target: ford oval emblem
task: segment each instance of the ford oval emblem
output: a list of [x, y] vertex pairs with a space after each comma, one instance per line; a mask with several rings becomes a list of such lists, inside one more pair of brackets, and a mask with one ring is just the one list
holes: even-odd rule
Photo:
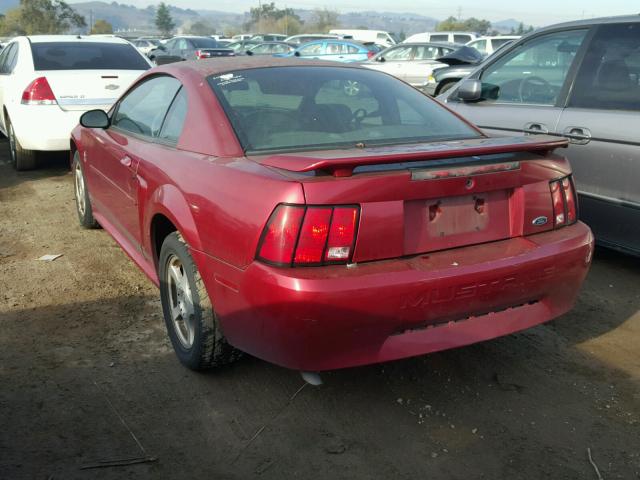
[[539, 216], [532, 221], [532, 224], [536, 226], [541, 226], [545, 225], [548, 221], [548, 218], [545, 216]]

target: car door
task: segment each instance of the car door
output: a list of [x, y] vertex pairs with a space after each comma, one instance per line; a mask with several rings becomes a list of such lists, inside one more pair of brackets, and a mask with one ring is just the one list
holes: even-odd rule
[[581, 28], [564, 31], [556, 31], [538, 35], [500, 54], [484, 68], [473, 74], [470, 78], [479, 78], [482, 83], [481, 101], [466, 103], [458, 100], [455, 89], [448, 97], [448, 105], [462, 115], [486, 131], [504, 135], [525, 135], [555, 133], [568, 88], [568, 80], [575, 70], [574, 59], [582, 46], [589, 28]]
[[138, 169], [141, 160], [149, 155], [149, 147], [159, 136], [167, 111], [181, 85], [175, 78], [165, 75], [160, 75], [144, 80], [128, 92], [117, 104], [112, 115], [110, 128], [103, 130], [95, 130], [96, 141], [89, 151], [92, 180], [90, 186], [93, 192], [92, 200], [97, 203], [98, 209], [134, 248], [140, 250], [141, 236], [138, 200], [140, 187]]
[[325, 42], [314, 42], [303, 46], [298, 50], [296, 55], [302, 58], [313, 59], [325, 59]]
[[558, 125], [558, 132], [568, 137], [571, 143], [566, 154], [571, 162], [581, 203], [581, 218], [591, 226], [599, 242], [640, 253], [640, 189], [637, 182], [640, 177], [640, 70], [640, 23], [627, 24], [606, 24], [598, 26], [581, 63], [566, 107], [562, 112]]

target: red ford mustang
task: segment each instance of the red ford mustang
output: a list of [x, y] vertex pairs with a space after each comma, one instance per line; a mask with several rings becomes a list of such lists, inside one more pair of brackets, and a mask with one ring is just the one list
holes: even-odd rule
[[149, 70], [120, 99], [108, 114], [98, 110], [85, 113], [71, 140], [78, 217], [83, 227], [103, 226], [159, 288], [168, 332], [179, 360], [192, 369], [228, 364], [243, 351], [286, 367], [309, 371], [319, 371], [392, 360], [462, 346], [515, 332], [555, 318], [571, 308], [590, 265], [594, 240], [587, 226], [577, 221], [576, 198], [568, 162], [553, 151], [566, 143], [554, 137], [490, 138], [445, 108], [392, 76], [354, 66], [271, 58], [183, 62]]

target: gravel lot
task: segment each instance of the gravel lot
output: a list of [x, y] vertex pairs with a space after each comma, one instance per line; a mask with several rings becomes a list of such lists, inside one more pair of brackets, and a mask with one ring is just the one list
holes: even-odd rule
[[[0, 479], [120, 479], [124, 478], [305, 479], [598, 479], [587, 455], [588, 447], [605, 480], [640, 478], [640, 260], [599, 248], [576, 309], [557, 320], [525, 332], [471, 347], [398, 362], [325, 373], [323, 387], [304, 386], [299, 374], [249, 357], [222, 371], [198, 375], [178, 365], [164, 331], [157, 291], [103, 230], [81, 231], [75, 216], [72, 183], [64, 158], [49, 158], [49, 166], [34, 172], [16, 174], [8, 165], [6, 140], [0, 142], [0, 422]], [[105, 461], [137, 458], [146, 455], [155, 462], [83, 470]], [[64, 254], [52, 263], [35, 260], [43, 254]]]

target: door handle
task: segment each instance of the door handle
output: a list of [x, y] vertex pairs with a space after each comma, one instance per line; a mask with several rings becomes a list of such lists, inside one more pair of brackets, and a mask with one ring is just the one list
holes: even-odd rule
[[120, 159], [120, 163], [124, 166], [128, 168], [130, 168], [132, 164], [132, 161], [130, 157], [128, 156], [126, 156]]
[[544, 124], [533, 122], [525, 124], [523, 131], [527, 135], [532, 135], [547, 134], [549, 133], [548, 129]]
[[592, 135], [588, 128], [570, 126], [563, 131], [563, 135], [570, 140], [570, 143], [581, 145], [587, 144], [591, 141]]

